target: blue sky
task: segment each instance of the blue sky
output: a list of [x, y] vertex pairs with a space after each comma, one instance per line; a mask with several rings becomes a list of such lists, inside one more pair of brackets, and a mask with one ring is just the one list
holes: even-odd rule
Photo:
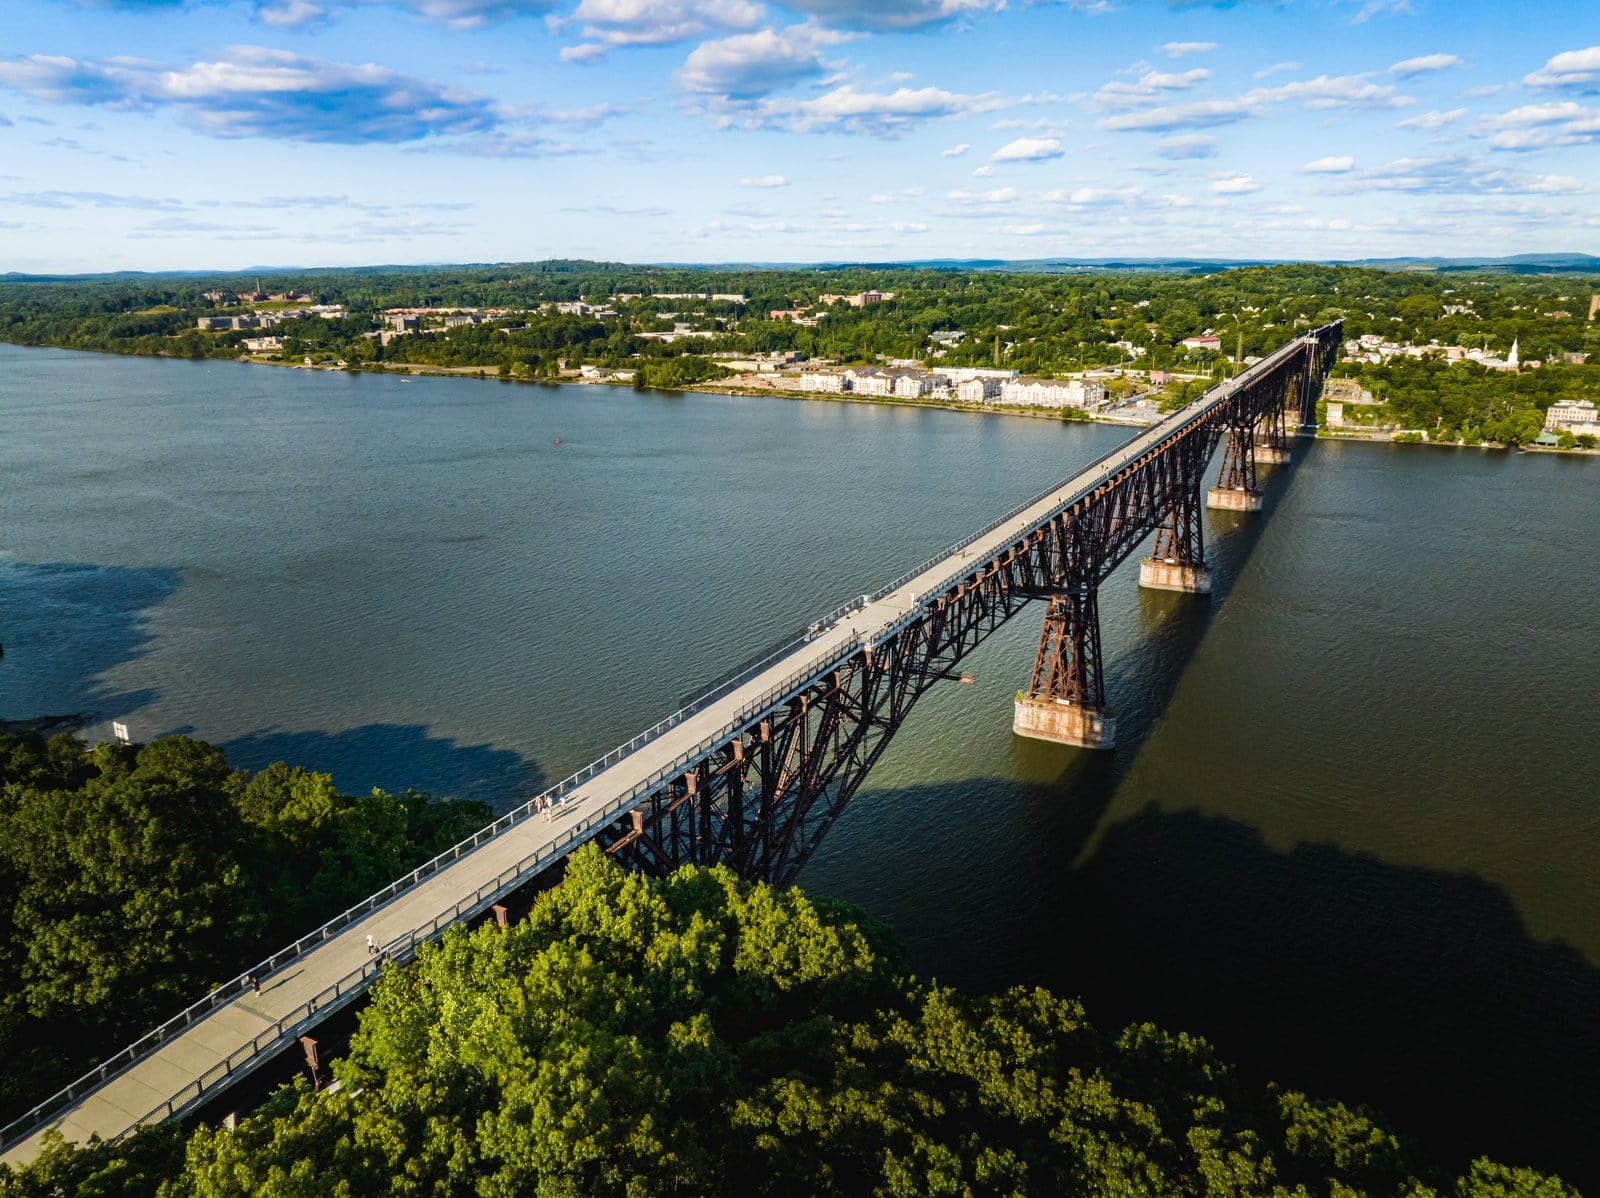
[[1600, 250], [1600, 19], [1591, 0], [1268, 0], [1207, 3], [1192, 0], [521, 0], [5, 0], [0, 6], [0, 271], [151, 269], [589, 257], [635, 261], [798, 261], [895, 258], [1162, 255], [1325, 257]]

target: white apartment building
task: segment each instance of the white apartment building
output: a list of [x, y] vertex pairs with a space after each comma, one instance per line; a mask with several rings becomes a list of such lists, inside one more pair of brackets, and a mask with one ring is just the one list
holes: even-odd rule
[[893, 383], [893, 393], [896, 397], [914, 399], [942, 389], [949, 384], [942, 376], [916, 371], [904, 370], [895, 373]]
[[941, 367], [940, 371], [950, 379], [952, 383], [958, 383], [977, 378], [985, 378], [1003, 381], [1014, 380], [1019, 377], [1019, 371], [1012, 369], [969, 367]]
[[893, 393], [894, 379], [889, 373], [875, 369], [845, 371], [845, 376], [850, 382], [850, 389], [854, 394], [876, 396], [888, 396]]
[[847, 377], [838, 373], [818, 371], [801, 373], [795, 381], [796, 389], [805, 392], [832, 393], [842, 393], [849, 390]]
[[1027, 378], [1003, 382], [1000, 387], [999, 398], [1000, 403], [1056, 408], [1063, 407], [1085, 408], [1104, 402], [1107, 392], [1103, 384], [1078, 380], [1058, 381]]
[[974, 403], [986, 403], [999, 397], [1004, 383], [1003, 379], [979, 376], [965, 379], [956, 383], [954, 388], [957, 398], [963, 402]]

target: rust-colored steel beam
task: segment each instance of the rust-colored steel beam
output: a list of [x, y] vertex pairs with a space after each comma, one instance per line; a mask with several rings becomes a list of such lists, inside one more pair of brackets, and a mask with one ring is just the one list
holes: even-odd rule
[[611, 826], [599, 839], [607, 850], [633, 867], [658, 875], [686, 863], [726, 863], [742, 875], [783, 885], [792, 882], [835, 824], [917, 700], [938, 682], [960, 677], [960, 660], [1031, 600], [1045, 599], [1047, 610], [1028, 694], [1102, 714], [1106, 701], [1098, 615], [1098, 585], [1154, 533], [1157, 555], [1197, 569], [1204, 565], [1201, 487], [1208, 462], [1225, 439], [1221, 485], [1256, 489], [1254, 450], [1259, 429], [1267, 440], [1313, 420], [1321, 381], [1339, 347], [1339, 325], [1319, 330], [1276, 368], [1238, 384], [1204, 415], [1109, 474], [1048, 523], [996, 552], [922, 604], [918, 617], [780, 703], [684, 774], [660, 785], [630, 817]]

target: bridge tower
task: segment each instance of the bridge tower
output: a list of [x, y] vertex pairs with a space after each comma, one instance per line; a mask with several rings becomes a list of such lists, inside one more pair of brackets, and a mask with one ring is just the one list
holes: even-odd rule
[[1195, 437], [1182, 442], [1175, 453], [1169, 493], [1170, 512], [1156, 530], [1152, 554], [1140, 562], [1139, 586], [1146, 589], [1201, 594], [1209, 594], [1212, 584], [1211, 573], [1204, 560], [1203, 507], [1200, 484], [1212, 448], [1209, 438]]
[[1301, 388], [1300, 380], [1292, 378], [1288, 382], [1282, 401], [1272, 405], [1256, 432], [1255, 461], [1257, 465], [1286, 465], [1291, 459], [1287, 426], [1289, 407], [1293, 404], [1296, 410], [1296, 421], [1298, 425], [1298, 403], [1295, 397]]
[[1105, 712], [1097, 586], [1091, 580], [1051, 596], [1028, 689], [1018, 693], [1015, 702], [1013, 730], [1017, 735], [1091, 749], [1108, 749], [1114, 746], [1115, 720]]
[[1257, 481], [1256, 435], [1257, 415], [1248, 412], [1230, 417], [1228, 435], [1217, 484], [1207, 492], [1207, 506], [1212, 509], [1251, 512], [1261, 510], [1264, 500]]

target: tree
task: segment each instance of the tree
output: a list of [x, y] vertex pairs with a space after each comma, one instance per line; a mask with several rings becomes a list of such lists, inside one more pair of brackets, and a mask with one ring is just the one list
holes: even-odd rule
[[[626, 872], [591, 845], [572, 856], [561, 886], [540, 896], [527, 919], [505, 929], [454, 930], [378, 983], [345, 1059], [334, 1063], [339, 1091], [314, 1095], [304, 1081], [280, 1090], [234, 1130], [196, 1129], [181, 1157], [136, 1135], [125, 1150], [131, 1160], [163, 1160], [162, 1179], [130, 1173], [128, 1191], [188, 1198], [258, 1195], [481, 1195], [1100, 1194], [1416, 1198], [1574, 1198], [1560, 1180], [1479, 1160], [1459, 1179], [1435, 1167], [1372, 1112], [1272, 1088], [1255, 1092], [1200, 1038], [1141, 1024], [1109, 1037], [1089, 1023], [1080, 1004], [1030, 987], [979, 998], [903, 975], [891, 936], [858, 909], [739, 881], [726, 868], [685, 867], [661, 882]], [[110, 1166], [104, 1149], [90, 1149], [84, 1166], [54, 1148], [15, 1183], [19, 1195], [45, 1194], [44, 1178], [89, 1176]]]

